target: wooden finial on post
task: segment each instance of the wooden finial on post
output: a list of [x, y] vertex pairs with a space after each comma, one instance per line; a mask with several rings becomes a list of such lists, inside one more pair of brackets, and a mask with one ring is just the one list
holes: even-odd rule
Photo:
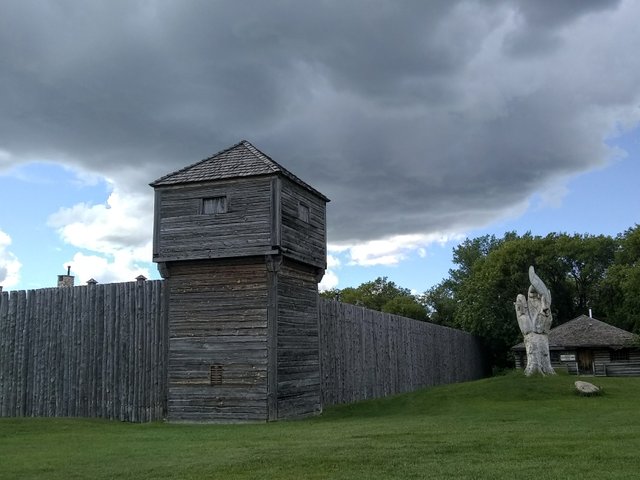
[[144, 283], [147, 279], [146, 278], [144, 275], [140, 275], [136, 277], [136, 281], [140, 284]]
[[98, 283], [95, 279], [91, 278], [86, 282], [87, 284], [92, 286], [97, 284]]

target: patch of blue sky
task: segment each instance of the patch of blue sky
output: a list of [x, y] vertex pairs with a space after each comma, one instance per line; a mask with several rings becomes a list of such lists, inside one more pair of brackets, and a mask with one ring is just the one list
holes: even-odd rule
[[446, 277], [450, 268], [452, 268], [452, 255], [453, 249], [460, 241], [449, 241], [451, 242], [433, 244], [425, 248], [426, 252], [413, 251], [406, 254], [405, 258], [396, 264], [388, 265], [375, 265], [369, 266], [349, 265], [348, 254], [337, 255], [341, 263], [340, 267], [334, 269], [339, 279], [338, 288], [355, 287], [365, 282], [372, 281], [379, 277], [386, 277], [401, 287], [410, 289], [414, 293], [420, 294]]
[[612, 146], [618, 147], [624, 154], [614, 159], [607, 165], [575, 176], [569, 179], [564, 186], [566, 190], [557, 203], [547, 201], [542, 194], [535, 194], [531, 200], [531, 206], [524, 215], [518, 218], [496, 222], [488, 227], [470, 233], [475, 236], [491, 233], [500, 234], [513, 229], [520, 234], [530, 231], [535, 235], [544, 235], [554, 232], [560, 232], [597, 235], [601, 234], [615, 236], [640, 222], [640, 188], [638, 184], [640, 177], [640, 126], [610, 142]]
[[77, 249], [66, 244], [61, 240], [56, 231], [47, 224], [49, 216], [63, 207], [70, 207], [78, 203], [96, 204], [104, 202], [108, 195], [109, 187], [106, 181], [93, 177], [88, 177], [70, 168], [60, 164], [45, 162], [34, 162], [14, 167], [8, 171], [0, 172], [0, 203], [3, 207], [0, 216], [0, 230], [10, 236], [12, 242], [8, 249], [16, 256], [22, 265], [20, 272], [20, 282], [13, 289], [38, 288], [55, 285], [58, 274], [65, 273], [62, 264], [66, 259], [71, 258]]

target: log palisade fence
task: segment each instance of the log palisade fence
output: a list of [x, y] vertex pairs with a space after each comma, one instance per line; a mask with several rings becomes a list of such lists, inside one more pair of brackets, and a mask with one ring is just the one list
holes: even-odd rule
[[[167, 380], [168, 310], [165, 281], [134, 282], [7, 292], [0, 292], [0, 416], [97, 417], [136, 422], [160, 420], [167, 415]], [[484, 374], [482, 349], [477, 338], [462, 331], [321, 298], [319, 304], [321, 380], [321, 399], [323, 407], [411, 391], [423, 387], [478, 379]]]
[[166, 413], [167, 323], [164, 281], [138, 281], [134, 282], [22, 291], [0, 292], [0, 415], [4, 417], [26, 416], [65, 417], [98, 417], [136, 422], [162, 419]]
[[209, 422], [268, 421], [318, 414], [325, 406], [409, 391], [425, 386], [476, 379], [483, 375], [482, 354], [475, 338], [463, 332], [318, 298], [318, 284], [326, 269], [326, 203], [330, 200], [244, 140], [218, 154], [160, 178], [151, 184], [155, 191], [153, 257], [164, 280], [106, 284], [73, 287], [70, 272], [59, 277], [60, 288], [0, 293], [0, 416], [60, 416], [99, 417], [135, 422], [156, 420]]
[[360, 307], [321, 298], [319, 303], [320, 315], [320, 344], [322, 379], [322, 400], [323, 406], [347, 403], [412, 391], [424, 387], [480, 379], [485, 373], [484, 354], [479, 339], [465, 332], [442, 326], [370, 310]]

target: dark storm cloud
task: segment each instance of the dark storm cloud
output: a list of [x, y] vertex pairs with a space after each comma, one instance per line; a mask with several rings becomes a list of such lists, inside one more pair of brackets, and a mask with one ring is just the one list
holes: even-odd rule
[[562, 26], [584, 15], [596, 13], [616, 7], [621, 2], [617, 0], [571, 0], [540, 2], [536, 1], [516, 1], [512, 2], [521, 21], [518, 30], [508, 37], [506, 44], [506, 49], [516, 56], [542, 53], [551, 49], [559, 47], [562, 42], [559, 30]]
[[0, 163], [40, 159], [57, 160], [109, 176], [124, 189], [145, 191], [147, 182], [246, 138], [331, 198], [329, 224], [331, 241], [367, 240], [400, 233], [424, 233], [462, 229], [490, 221], [556, 177], [582, 171], [606, 160], [603, 138], [638, 97], [640, 81], [637, 60], [627, 50], [634, 34], [607, 30], [591, 34], [579, 25], [593, 16], [610, 17], [627, 4], [600, 1], [546, 2], [495, 1], [491, 2], [416, 1], [232, 2], [184, 1], [33, 2], [18, 0], [0, 6]]

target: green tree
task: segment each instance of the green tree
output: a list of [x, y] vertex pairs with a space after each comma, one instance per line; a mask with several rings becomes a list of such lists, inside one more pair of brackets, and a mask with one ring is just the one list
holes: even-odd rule
[[393, 298], [384, 304], [381, 311], [388, 313], [394, 314], [413, 319], [424, 321], [428, 320], [427, 312], [424, 306], [416, 300], [416, 298], [411, 295], [401, 295]]
[[574, 314], [587, 313], [589, 307], [596, 307], [598, 302], [598, 290], [604, 278], [608, 268], [612, 265], [617, 247], [619, 243], [610, 237], [601, 235], [597, 236], [560, 235], [556, 239], [555, 250], [560, 262], [560, 272], [564, 274], [567, 282], [570, 295], [573, 302]]
[[618, 236], [618, 246], [613, 263], [607, 271], [606, 276], [600, 288], [600, 298], [598, 304], [599, 309], [603, 312], [609, 322], [629, 331], [640, 334], [640, 225], [636, 225]]
[[343, 302], [365, 307], [370, 309], [399, 315], [420, 320], [427, 320], [427, 313], [425, 308], [411, 292], [409, 289], [400, 287], [386, 277], [379, 277], [373, 281], [366, 282], [357, 287], [348, 287], [341, 290], [335, 289], [321, 293], [322, 297], [329, 298], [338, 299]]
[[457, 307], [457, 297], [456, 295], [458, 283], [449, 278], [432, 287], [421, 296], [419, 300], [422, 305], [424, 305], [431, 322], [442, 325], [449, 326], [455, 326], [455, 314]]
[[508, 366], [510, 362], [509, 348], [522, 339], [515, 317], [513, 303], [518, 293], [526, 293], [529, 283], [527, 272], [529, 265], [534, 265], [538, 274], [553, 294], [552, 312], [554, 317], [554, 326], [587, 312], [586, 307], [597, 304], [600, 284], [608, 267], [612, 262], [616, 246], [616, 240], [604, 236], [574, 235], [552, 233], [544, 237], [534, 236], [529, 233], [519, 236], [512, 232], [507, 232], [502, 239], [487, 236], [465, 241], [454, 250], [453, 261], [459, 267], [450, 271], [450, 277], [426, 292], [423, 298], [433, 321], [463, 329], [482, 337], [491, 354], [494, 365], [500, 367]]
[[[461, 287], [472, 274], [474, 265], [503, 243], [503, 239], [498, 239], [493, 235], [487, 235], [471, 239], [466, 239], [453, 249], [453, 263], [457, 265], [457, 268], [449, 270], [449, 278], [445, 279], [428, 290], [420, 297], [420, 301], [426, 308], [431, 322], [448, 326], [459, 327], [455, 319], [455, 314], [458, 309], [460, 300], [459, 291]], [[505, 234], [505, 239], [516, 234], [511, 232]]]
[[[502, 239], [498, 239], [493, 235], [487, 235], [471, 239], [467, 239], [453, 249], [453, 263], [459, 266], [455, 269], [448, 272], [454, 282], [460, 282], [471, 275], [473, 268], [477, 261], [485, 257], [492, 251], [499, 247], [505, 241]], [[505, 239], [510, 238], [516, 234], [512, 232], [505, 233]]]

